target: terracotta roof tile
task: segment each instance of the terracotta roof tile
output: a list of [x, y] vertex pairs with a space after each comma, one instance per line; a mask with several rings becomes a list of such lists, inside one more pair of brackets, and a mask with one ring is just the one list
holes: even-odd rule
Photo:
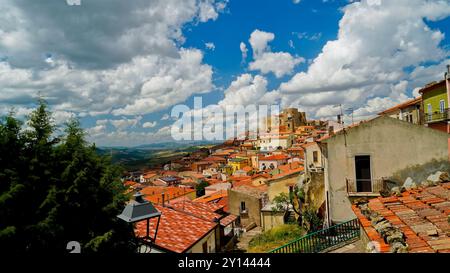
[[214, 204], [204, 203], [197, 203], [189, 201], [190, 202], [178, 202], [174, 204], [170, 204], [169, 206], [176, 210], [184, 212], [192, 215], [199, 218], [213, 222], [215, 219], [218, 220], [222, 217], [220, 214], [214, 212], [220, 209], [219, 205]]
[[[157, 205], [154, 206], [161, 212], [161, 218], [155, 243], [156, 245], [168, 250], [179, 253], [185, 252], [203, 237], [213, 230], [217, 224], [170, 208]], [[146, 230], [146, 221], [141, 221], [136, 224], [135, 230], [138, 236], [145, 236]], [[153, 238], [156, 227], [157, 219], [150, 219], [150, 236]]]
[[[441, 185], [425, 188], [421, 188], [404, 192], [400, 198], [395, 196], [384, 198], [380, 197], [369, 200], [368, 206], [371, 210], [380, 214], [394, 226], [400, 229], [406, 237], [406, 241], [410, 253], [418, 253], [450, 252], [450, 225], [448, 222], [448, 216], [450, 213], [450, 183], [442, 183]], [[369, 238], [375, 240], [380, 236], [373, 227], [371, 223], [361, 212], [357, 206], [353, 205], [352, 208], [359, 220]], [[435, 234], [429, 235], [432, 230]]]
[[228, 196], [228, 194], [226, 190], [220, 190], [220, 191], [212, 193], [212, 194], [202, 196], [197, 198], [192, 201], [194, 202], [205, 203], [217, 200], [222, 198]]
[[226, 226], [227, 226], [233, 222], [237, 219], [237, 216], [235, 215], [229, 214], [231, 215], [229, 215], [225, 217], [220, 220], [220, 225], [225, 227]]
[[155, 186], [150, 186], [143, 188], [140, 192], [143, 194], [145, 199], [153, 203], [158, 203], [156, 204], [162, 203], [162, 193], [164, 192], [165, 196], [164, 196], [166, 201], [169, 200], [184, 196], [191, 193], [195, 191], [194, 189], [183, 187], [175, 187]]
[[412, 105], [419, 104], [421, 103], [422, 99], [421, 95], [420, 97], [409, 100], [405, 102], [403, 102], [388, 109], [384, 110], [384, 111], [379, 113], [379, 115], [386, 114], [394, 111], [398, 109], [403, 109]]
[[282, 160], [287, 160], [288, 158], [289, 157], [283, 154], [278, 154], [280, 155], [272, 155], [264, 157], [259, 158], [259, 161], [265, 161]]

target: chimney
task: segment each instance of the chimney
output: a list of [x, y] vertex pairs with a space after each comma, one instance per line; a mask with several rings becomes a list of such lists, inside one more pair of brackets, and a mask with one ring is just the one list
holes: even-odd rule
[[165, 194], [166, 193], [162, 192], [162, 205], [164, 208], [165, 204]]
[[449, 79], [450, 79], [450, 65], [445, 66], [447, 67], [446, 77], [444, 78]]
[[147, 201], [143, 199], [143, 197], [144, 195], [140, 192], [139, 191], [134, 194], [135, 200], [137, 203], [141, 203], [141, 204], [146, 202]]

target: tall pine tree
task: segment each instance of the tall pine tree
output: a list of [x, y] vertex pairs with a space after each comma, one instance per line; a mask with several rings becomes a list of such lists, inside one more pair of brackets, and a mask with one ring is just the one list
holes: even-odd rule
[[37, 108], [30, 116], [28, 122], [29, 129], [24, 132], [20, 129], [22, 124], [11, 114], [0, 122], [0, 250], [11, 252], [66, 252], [66, 244], [70, 241], [79, 241], [84, 252], [123, 252], [134, 251], [130, 242], [133, 236], [131, 227], [115, 217], [120, 213], [129, 197], [124, 193], [125, 189], [120, 180], [120, 169], [110, 163], [110, 159], [97, 155], [94, 146], [85, 142], [85, 135], [78, 121], [74, 119], [67, 122], [63, 137], [54, 138], [55, 128], [45, 102], [41, 99]]

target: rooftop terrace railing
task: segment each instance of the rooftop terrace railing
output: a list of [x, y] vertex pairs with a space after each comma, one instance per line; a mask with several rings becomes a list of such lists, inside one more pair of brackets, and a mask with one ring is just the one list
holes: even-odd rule
[[360, 227], [358, 219], [354, 219], [349, 221], [332, 226], [306, 235], [270, 251], [269, 253], [319, 253], [331, 248], [356, 239], [360, 237]]
[[369, 193], [376, 194], [381, 193], [379, 192], [387, 189], [386, 181], [382, 178], [378, 179], [351, 179], [347, 178], [346, 183], [347, 193], [350, 195], [366, 194]]
[[450, 110], [449, 108], [445, 108], [443, 112], [425, 113], [424, 116], [424, 122], [427, 123], [437, 122], [441, 121], [445, 121], [449, 120], [450, 116]]

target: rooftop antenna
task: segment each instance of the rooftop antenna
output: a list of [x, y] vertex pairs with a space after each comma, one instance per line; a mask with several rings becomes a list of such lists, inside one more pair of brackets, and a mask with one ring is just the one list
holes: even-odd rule
[[344, 122], [343, 116], [344, 117], [342, 108], [342, 104], [337, 104], [339, 105], [335, 105], [335, 107], [339, 107], [340, 109], [340, 115], [337, 116], [340, 117], [341, 122], [338, 122], [342, 125], [344, 137], [345, 146], [347, 146], [346, 133]]

